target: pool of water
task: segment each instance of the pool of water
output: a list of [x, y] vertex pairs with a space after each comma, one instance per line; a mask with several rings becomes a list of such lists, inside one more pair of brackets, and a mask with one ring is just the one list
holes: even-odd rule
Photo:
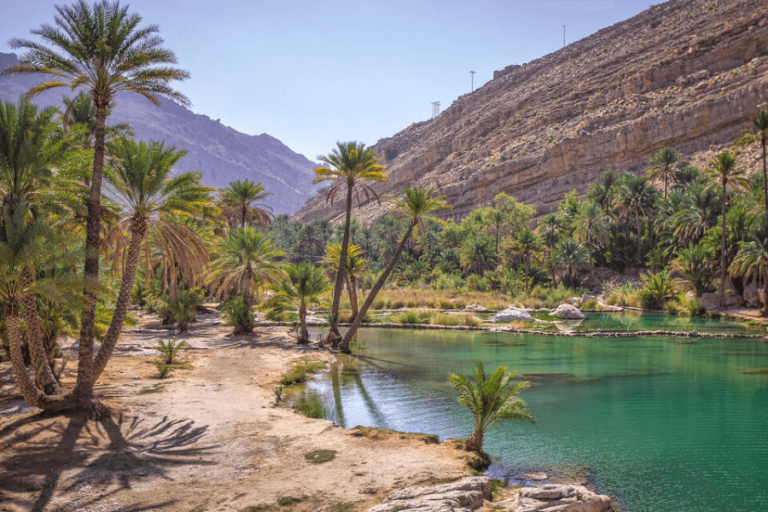
[[768, 368], [768, 344], [762, 341], [737, 339], [615, 338], [590, 339], [516, 335], [505, 333], [365, 329], [358, 336], [363, 347], [354, 356], [341, 356], [338, 364], [308, 384], [308, 391], [321, 395], [331, 419], [344, 426], [366, 425], [459, 438], [471, 433], [470, 416], [456, 403], [456, 394], [446, 381], [449, 372], [468, 373], [474, 360], [482, 360], [490, 370], [503, 364], [532, 384], [522, 395], [537, 420], [537, 425], [506, 423], [496, 426], [487, 434], [485, 449], [507, 468], [558, 471], [587, 471], [599, 491], [619, 498], [623, 511], [636, 512], [765, 511], [768, 500], [768, 375], [755, 371]]
[[751, 334], [764, 335], [768, 333], [765, 327], [751, 325], [745, 322], [725, 320], [696, 318], [661, 314], [630, 311], [618, 313], [589, 313], [584, 321], [573, 326], [573, 330], [578, 332], [593, 331], [599, 329], [606, 331], [654, 331], [658, 330], [673, 331], [696, 331], [704, 333]]

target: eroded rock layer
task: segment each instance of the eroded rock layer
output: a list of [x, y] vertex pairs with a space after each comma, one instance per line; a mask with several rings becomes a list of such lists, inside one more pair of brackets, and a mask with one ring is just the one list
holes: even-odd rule
[[[389, 181], [374, 187], [382, 194], [397, 194], [406, 184], [436, 187], [455, 208], [446, 215], [459, 218], [503, 191], [537, 207], [539, 215], [553, 210], [566, 192], [576, 189], [581, 194], [604, 170], [642, 172], [651, 154], [666, 146], [674, 147], [695, 164], [704, 166], [714, 152], [728, 147], [758, 109], [768, 107], [768, 4], [763, 0], [674, 0], [651, 8], [633, 18], [600, 31], [557, 52], [518, 67], [511, 66], [474, 93], [462, 96], [434, 120], [411, 125], [391, 138], [380, 140], [375, 147], [388, 166]], [[329, 208], [318, 194], [296, 214], [301, 221], [336, 217], [343, 212], [341, 202]], [[364, 222], [371, 222], [389, 207], [369, 201], [357, 215]], [[756, 168], [755, 154], [748, 150], [741, 158], [741, 166]]]

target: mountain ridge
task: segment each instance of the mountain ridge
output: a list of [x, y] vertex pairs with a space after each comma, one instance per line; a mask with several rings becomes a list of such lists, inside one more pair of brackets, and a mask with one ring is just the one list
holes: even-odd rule
[[[472, 93], [461, 96], [435, 119], [413, 124], [389, 138], [383, 139], [373, 145], [388, 167], [388, 182], [373, 185], [378, 194], [395, 195], [405, 186], [420, 185], [435, 188], [454, 208], [444, 216], [460, 218], [476, 207], [489, 203], [495, 195], [503, 191], [537, 208], [538, 216], [553, 211], [565, 193], [573, 189], [582, 194], [604, 170], [641, 173], [653, 153], [668, 145], [684, 153], [691, 163], [703, 166], [715, 151], [726, 149], [768, 98], [768, 6], [761, 0], [675, 0], [654, 6], [634, 17], [601, 30], [558, 51], [520, 66], [509, 66], [495, 73], [494, 79]], [[326, 206], [323, 196], [315, 196], [294, 217], [302, 221], [341, 216], [343, 205]], [[355, 213], [366, 225], [388, 210], [370, 201]], [[750, 149], [740, 157], [744, 165], [751, 165], [755, 155]]]
[[[219, 188], [226, 187], [228, 182], [238, 179], [249, 179], [262, 182], [268, 192], [273, 193], [264, 201], [278, 213], [294, 213], [312, 193], [313, 168], [317, 165], [304, 156], [295, 152], [276, 138], [266, 133], [255, 135], [244, 134], [209, 117], [162, 98], [158, 108], [144, 97], [122, 91], [119, 95], [107, 123], [127, 122], [134, 127], [138, 140], [161, 140], [189, 152], [175, 167], [182, 172], [193, 170], [202, 171], [204, 184]], [[14, 102], [40, 81], [40, 77], [32, 75], [0, 76], [0, 99]], [[39, 106], [62, 106], [61, 96], [73, 96], [68, 88], [44, 92], [32, 99]], [[18, 57], [12, 53], [0, 53], [0, 71], [18, 62]]]

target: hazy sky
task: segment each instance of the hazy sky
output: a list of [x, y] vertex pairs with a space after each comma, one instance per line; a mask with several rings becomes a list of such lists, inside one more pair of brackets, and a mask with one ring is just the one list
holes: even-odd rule
[[[167, 47], [176, 52], [180, 66], [191, 72], [192, 78], [177, 87], [195, 103], [192, 109], [248, 134], [269, 133], [311, 159], [329, 152], [336, 140], [361, 140], [369, 145], [431, 115], [433, 101], [441, 101], [443, 111], [460, 95], [470, 91], [470, 70], [475, 71], [475, 89], [491, 79], [494, 71], [511, 64], [521, 64], [561, 48], [565, 23], [567, 43], [586, 37], [602, 28], [631, 17], [649, 7], [649, 1], [451, 0], [218, 0], [133, 0], [126, 2], [149, 23], [159, 24]], [[7, 42], [12, 37], [30, 37], [29, 30], [53, 21], [54, 4], [67, 2], [43, 0], [0, 0], [0, 51], [10, 52]]]

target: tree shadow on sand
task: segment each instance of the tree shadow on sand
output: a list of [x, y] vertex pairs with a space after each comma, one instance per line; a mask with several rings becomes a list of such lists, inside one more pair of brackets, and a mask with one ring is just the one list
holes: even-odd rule
[[[89, 421], [83, 415], [53, 416], [42, 413], [30, 417], [22, 418], [4, 427], [0, 432], [0, 503], [14, 501], [25, 509], [44, 511], [56, 493], [72, 493], [85, 486], [102, 489], [102, 493], [89, 493], [86, 498], [78, 501], [70, 500], [69, 506], [79, 510], [109, 498], [123, 490], [130, 489], [133, 483], [151, 477], [172, 481], [169, 470], [178, 466], [209, 465], [213, 463], [203, 460], [216, 446], [202, 447], [197, 444], [206, 434], [208, 426], [197, 427], [192, 420], [171, 420], [166, 417], [158, 421], [119, 414], [96, 421]], [[134, 511], [156, 509], [171, 505], [173, 501], [128, 509]]]

